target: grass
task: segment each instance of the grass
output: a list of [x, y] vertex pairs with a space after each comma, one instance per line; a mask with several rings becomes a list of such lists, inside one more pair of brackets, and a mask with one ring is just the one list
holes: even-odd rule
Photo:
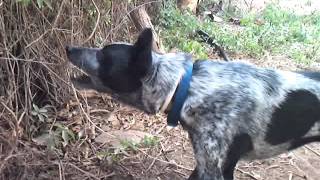
[[[201, 21], [195, 16], [190, 13], [182, 13], [171, 4], [160, 13], [159, 24], [159, 28], [163, 29], [160, 33], [161, 37], [164, 37], [164, 43], [167, 49], [175, 47], [183, 51], [193, 53], [198, 58], [208, 58], [209, 48], [203, 48], [204, 44], [197, 41], [192, 35], [196, 29], [202, 29], [209, 33], [220, 44], [230, 52], [239, 53], [258, 58], [264, 55], [268, 52], [272, 55], [285, 55], [300, 63], [309, 63], [317, 60], [320, 54], [320, 13], [314, 13], [310, 15], [297, 15], [289, 11], [281, 9], [276, 5], [269, 5], [264, 11], [259, 14], [248, 14], [240, 20], [240, 26], [224, 23], [216, 23], [207, 18]], [[228, 19], [227, 16], [222, 18]]]

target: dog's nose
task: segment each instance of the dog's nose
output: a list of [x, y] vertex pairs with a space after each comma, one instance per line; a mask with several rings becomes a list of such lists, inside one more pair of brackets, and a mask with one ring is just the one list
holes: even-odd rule
[[72, 49], [72, 47], [68, 46], [67, 44], [65, 48], [67, 55], [69, 55]]

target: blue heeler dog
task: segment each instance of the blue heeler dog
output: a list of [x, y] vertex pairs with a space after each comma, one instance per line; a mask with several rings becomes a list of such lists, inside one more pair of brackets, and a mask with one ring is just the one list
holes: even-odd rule
[[139, 36], [137, 41], [133, 44], [121, 43], [110, 44], [101, 49], [95, 48], [66, 47], [67, 54], [71, 63], [85, 71], [90, 78], [78, 78], [76, 82], [99, 91], [109, 93], [119, 100], [152, 114], [162, 111], [169, 111], [169, 124], [176, 125], [178, 120], [189, 133], [194, 150], [197, 165], [189, 179], [214, 180], [233, 179], [233, 173], [237, 162], [241, 159], [257, 159], [266, 158], [286, 152], [311, 142], [320, 141], [320, 73], [312, 72], [291, 72], [260, 68], [249, 64], [237, 62], [226, 62], [210, 60], [199, 60], [193, 63], [190, 55], [183, 53], [172, 53], [161, 55], [153, 52], [151, 47], [153, 39], [151, 29], [145, 29]]

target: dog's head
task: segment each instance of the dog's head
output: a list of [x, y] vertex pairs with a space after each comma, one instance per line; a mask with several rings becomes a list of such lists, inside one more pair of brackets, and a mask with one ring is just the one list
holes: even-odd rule
[[134, 44], [118, 43], [108, 45], [101, 49], [97, 48], [93, 48], [73, 47], [67, 46], [66, 51], [69, 61], [74, 65], [86, 72], [89, 76], [89, 78], [78, 78], [72, 80], [82, 87], [95, 89], [99, 91], [110, 93], [115, 93], [119, 97], [123, 99], [123, 97], [130, 102], [126, 102], [136, 105], [141, 95], [143, 80], [150, 70], [152, 65], [152, 44], [153, 38], [151, 29], [145, 29], [139, 36], [137, 40]]
[[152, 54], [151, 50], [152, 40], [152, 33], [150, 29], [145, 29], [140, 35], [137, 41], [134, 45], [124, 44], [120, 44], [120, 43], [108, 45], [101, 49], [93, 48], [72, 47], [68, 46], [66, 48], [67, 55], [71, 63], [83, 70], [95, 81], [106, 88], [121, 93], [129, 93], [135, 91], [141, 87], [141, 80], [147, 73], [152, 63]]

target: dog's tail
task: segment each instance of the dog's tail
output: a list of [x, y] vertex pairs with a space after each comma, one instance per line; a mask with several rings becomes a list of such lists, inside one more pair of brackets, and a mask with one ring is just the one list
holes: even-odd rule
[[202, 30], [197, 30], [197, 34], [199, 34], [202, 39], [202, 42], [208, 43], [210, 46], [214, 48], [214, 49], [219, 51], [219, 56], [223, 58], [226, 61], [230, 61], [227, 55], [221, 46], [219, 45], [215, 42], [214, 42], [213, 38], [210, 37], [207, 33]]

